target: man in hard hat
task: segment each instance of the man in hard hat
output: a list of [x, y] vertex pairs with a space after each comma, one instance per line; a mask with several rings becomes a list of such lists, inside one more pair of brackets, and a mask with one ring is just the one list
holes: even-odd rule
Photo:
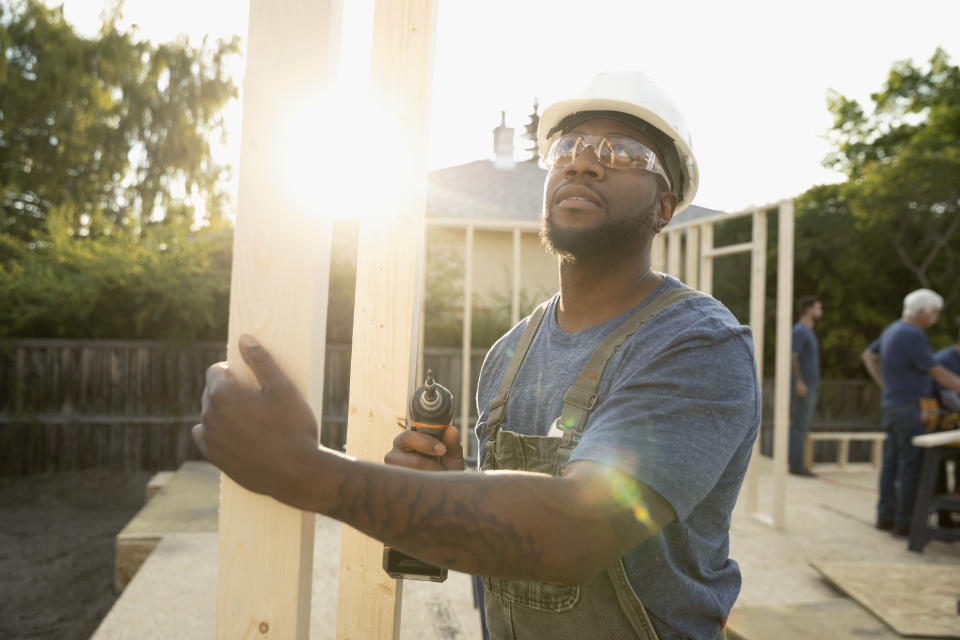
[[560, 291], [493, 345], [482, 367], [478, 391], [481, 473], [431, 473], [464, 469], [457, 430], [449, 427], [440, 442], [420, 432], [403, 432], [385, 458], [392, 466], [356, 462], [315, 446], [315, 425], [308, 408], [261, 346], [244, 336], [240, 350], [265, 389], [256, 393], [234, 383], [223, 365], [210, 369], [204, 422], [194, 430], [203, 454], [243, 485], [293, 505], [329, 515], [426, 562], [484, 577], [486, 622], [492, 638], [719, 638], [740, 587], [739, 568], [728, 555], [731, 513], [747, 467], [761, 413], [751, 334], [719, 303], [650, 268], [651, 241], [677, 211], [690, 203], [697, 189], [697, 167], [684, 120], [668, 98], [641, 73], [600, 74], [583, 94], [548, 106], [540, 119], [539, 146], [549, 171], [544, 191], [543, 240], [560, 264]]

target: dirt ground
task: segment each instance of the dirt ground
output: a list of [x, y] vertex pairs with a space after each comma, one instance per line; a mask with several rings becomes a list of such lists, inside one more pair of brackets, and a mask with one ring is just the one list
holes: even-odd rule
[[113, 590], [114, 537], [143, 504], [145, 484], [150, 473], [83, 471], [15, 478], [0, 478], [0, 639], [88, 640], [117, 597]]

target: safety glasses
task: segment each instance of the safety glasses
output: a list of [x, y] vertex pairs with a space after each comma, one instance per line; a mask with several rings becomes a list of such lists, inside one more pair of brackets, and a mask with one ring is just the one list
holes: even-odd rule
[[588, 147], [592, 147], [599, 163], [605, 167], [619, 169], [641, 169], [660, 176], [665, 180], [668, 188], [672, 188], [670, 179], [654, 151], [642, 143], [629, 137], [613, 134], [598, 136], [570, 133], [561, 136], [554, 141], [545, 160], [548, 169], [565, 166], [575, 161], [578, 155], [584, 152]]

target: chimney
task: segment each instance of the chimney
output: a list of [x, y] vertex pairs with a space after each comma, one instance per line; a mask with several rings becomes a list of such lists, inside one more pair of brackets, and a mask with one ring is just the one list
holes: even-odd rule
[[505, 111], [501, 111], [501, 124], [493, 130], [494, 138], [494, 168], [501, 170], [509, 170], [515, 168], [515, 162], [513, 156], [513, 149], [514, 129], [506, 126], [505, 117]]

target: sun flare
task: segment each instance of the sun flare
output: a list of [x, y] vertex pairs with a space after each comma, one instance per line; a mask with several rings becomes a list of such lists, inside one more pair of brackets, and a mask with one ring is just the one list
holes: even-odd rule
[[391, 117], [388, 108], [376, 108], [368, 97], [340, 90], [326, 95], [317, 95], [290, 100], [286, 117], [277, 124], [270, 151], [276, 159], [276, 178], [282, 186], [285, 204], [315, 215], [328, 216], [333, 219], [388, 221], [402, 215], [410, 198], [423, 191], [426, 175], [421, 166], [420, 176], [410, 158], [421, 152], [414, 145], [426, 146], [399, 118]]

